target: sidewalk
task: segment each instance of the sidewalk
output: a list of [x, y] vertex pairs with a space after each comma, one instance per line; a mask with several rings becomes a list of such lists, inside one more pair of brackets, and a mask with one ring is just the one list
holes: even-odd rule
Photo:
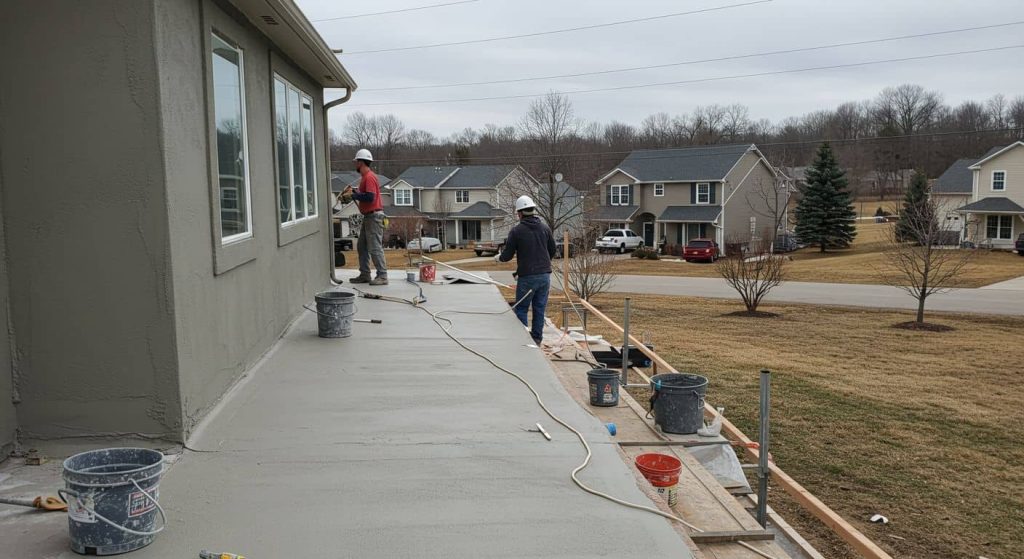
[[[186, 452], [168, 472], [159, 491], [171, 523], [150, 547], [130, 554], [133, 559], [197, 558], [200, 548], [243, 554], [252, 559], [315, 557], [430, 557], [447, 558], [631, 556], [655, 559], [691, 557], [685, 543], [668, 521], [649, 513], [628, 509], [580, 491], [570, 480], [570, 471], [582, 461], [585, 452], [572, 434], [547, 418], [523, 385], [455, 345], [423, 311], [395, 303], [358, 299], [358, 317], [383, 319], [383, 325], [355, 324], [352, 338], [322, 339], [316, 336], [316, 317], [306, 312], [272, 352], [233, 393], [189, 445], [203, 453]], [[580, 477], [598, 489], [631, 501], [650, 504], [602, 425], [571, 399], [513, 314], [452, 316], [455, 334], [529, 379], [556, 413], [584, 432], [594, 448], [593, 461]], [[493, 286], [481, 285], [423, 286], [431, 312], [451, 307], [498, 312], [509, 308]], [[67, 549], [66, 524], [58, 536], [20, 533], [17, 524], [0, 522], [0, 541], [17, 557], [77, 557]], [[410, 299], [417, 291], [394, 275], [391, 286], [365, 289]], [[525, 430], [539, 422], [553, 435], [552, 442]]]

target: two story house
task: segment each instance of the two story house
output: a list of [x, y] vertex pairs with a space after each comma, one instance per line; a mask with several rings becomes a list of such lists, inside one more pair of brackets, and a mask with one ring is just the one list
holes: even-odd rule
[[995, 148], [966, 168], [972, 173], [970, 198], [968, 203], [955, 210], [966, 218], [961, 238], [979, 245], [1012, 250], [1016, 236], [1024, 231], [1024, 141], [1019, 141], [1001, 148]]
[[385, 213], [393, 219], [418, 219], [427, 224], [426, 229], [448, 246], [464, 246], [474, 241], [504, 239], [514, 221], [511, 209], [515, 196], [526, 189], [536, 189], [537, 181], [518, 165], [468, 165], [464, 166], [416, 166], [408, 168], [392, 181], [390, 201], [386, 200]]
[[[704, 146], [689, 148], [633, 151], [619, 165], [596, 182], [599, 190], [600, 204], [592, 213], [591, 220], [605, 224], [610, 228], [628, 228], [643, 236], [645, 246], [654, 246], [664, 237], [666, 243], [682, 245], [695, 238], [715, 239], [724, 250], [727, 242], [746, 243], [759, 238], [773, 239], [778, 224], [784, 225], [788, 189], [782, 185], [785, 179], [766, 159], [754, 144]], [[770, 193], [776, 202], [770, 205], [761, 193]], [[771, 205], [784, 215], [774, 220]]]

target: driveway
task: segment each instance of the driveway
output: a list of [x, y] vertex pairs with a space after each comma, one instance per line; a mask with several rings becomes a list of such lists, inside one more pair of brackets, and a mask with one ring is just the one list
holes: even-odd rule
[[[786, 282], [770, 292], [765, 301], [915, 310], [917, 301], [900, 288], [877, 285], [800, 282]], [[1018, 289], [989, 287], [977, 289], [955, 289], [928, 297], [927, 311], [957, 312], [1024, 316], [1024, 297]], [[720, 278], [702, 278], [659, 276], [620, 275], [615, 278], [609, 291], [630, 293], [739, 299], [739, 295]], [[490, 272], [491, 276], [500, 281], [512, 282], [511, 272]], [[559, 285], [561, 275], [553, 274], [553, 284]]]

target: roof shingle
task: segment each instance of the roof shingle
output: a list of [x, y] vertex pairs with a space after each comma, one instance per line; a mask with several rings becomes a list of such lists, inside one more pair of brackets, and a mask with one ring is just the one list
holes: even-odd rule
[[978, 160], [977, 158], [962, 158], [953, 163], [935, 182], [930, 190], [934, 193], [941, 194], [968, 194], [972, 193], [973, 173], [968, 167]]
[[750, 143], [739, 145], [716, 145], [676, 149], [638, 150], [632, 151], [617, 167], [635, 178], [638, 182], [671, 181], [723, 180], [736, 163], [752, 146]]
[[721, 211], [721, 206], [697, 205], [692, 206], [668, 206], [658, 218], [658, 221], [667, 222], [711, 222], [718, 218]]
[[632, 221], [633, 216], [638, 210], [639, 206], [598, 206], [594, 212], [593, 220], [598, 221], [625, 222]]
[[1002, 197], [988, 197], [966, 205], [956, 210], [956, 211], [968, 213], [1015, 213], [1024, 214], [1024, 208], [1008, 198]]

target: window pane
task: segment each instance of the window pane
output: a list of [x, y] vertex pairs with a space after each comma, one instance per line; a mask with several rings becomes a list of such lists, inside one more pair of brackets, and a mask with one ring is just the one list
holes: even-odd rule
[[275, 118], [275, 137], [277, 157], [277, 181], [279, 192], [280, 222], [285, 223], [292, 219], [291, 214], [292, 203], [290, 194], [291, 186], [290, 145], [288, 137], [287, 98], [287, 87], [282, 81], [275, 79], [274, 88]]
[[301, 136], [300, 113], [300, 97], [296, 90], [289, 88], [287, 96], [288, 104], [290, 138], [292, 158], [293, 197], [296, 220], [305, 217], [305, 198], [303, 172], [304, 174], [304, 163]]
[[220, 193], [221, 235], [225, 238], [249, 232], [247, 211], [248, 203], [248, 187], [246, 173], [245, 129], [242, 86], [242, 54], [213, 34], [212, 70], [214, 90], [214, 116], [216, 131], [217, 167]]
[[305, 173], [306, 199], [307, 216], [315, 216], [317, 212], [315, 165], [315, 155], [313, 145], [313, 130], [311, 104], [309, 100], [304, 98], [302, 112], [303, 148], [305, 160]]

